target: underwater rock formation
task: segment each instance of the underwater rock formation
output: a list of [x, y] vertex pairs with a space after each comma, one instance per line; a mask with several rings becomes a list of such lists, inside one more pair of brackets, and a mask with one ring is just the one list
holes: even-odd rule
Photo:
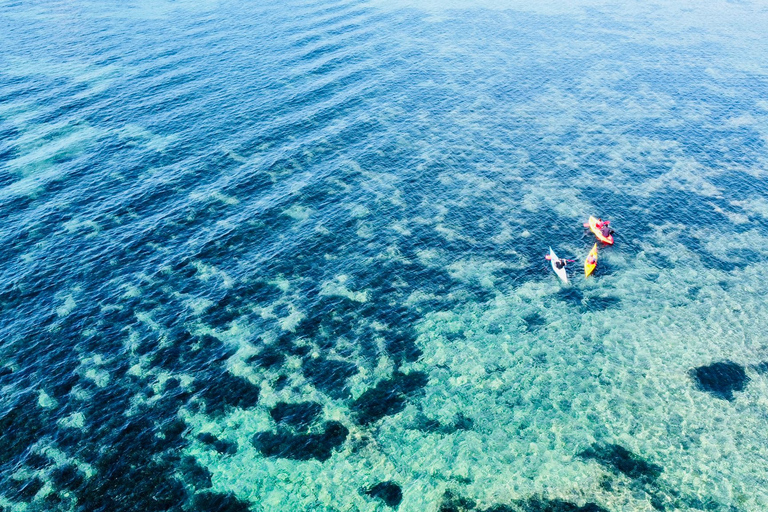
[[403, 410], [407, 402], [407, 398], [423, 388], [428, 383], [428, 376], [422, 372], [413, 372], [405, 374], [396, 371], [391, 379], [381, 381], [373, 388], [366, 391], [351, 404], [350, 408], [361, 425], [367, 425], [375, 422], [387, 416], [393, 415]]
[[324, 432], [317, 434], [304, 434], [296, 435], [284, 428], [278, 428], [277, 433], [267, 432], [261, 432], [254, 435], [252, 441], [253, 445], [265, 456], [291, 459], [296, 460], [306, 460], [315, 459], [323, 462], [330, 458], [334, 450], [343, 444], [349, 433], [348, 429], [340, 423], [335, 421], [329, 421], [324, 424]]
[[406, 362], [413, 362], [421, 358], [422, 352], [417, 346], [415, 342], [415, 337], [411, 331], [405, 331], [397, 331], [390, 335], [386, 341], [385, 346], [387, 351], [395, 362], [399, 364]]
[[439, 508], [439, 512], [467, 512], [475, 510], [475, 502], [467, 498], [457, 495], [449, 490], [445, 492]]
[[[609, 512], [604, 508], [593, 502], [588, 502], [583, 506], [579, 506], [575, 504], [558, 499], [549, 500], [541, 498], [531, 498], [520, 504], [520, 510], [524, 512]], [[504, 509], [492, 508], [484, 512], [506, 512]]]
[[539, 312], [534, 312], [522, 318], [525, 323], [526, 330], [533, 332], [537, 332], [542, 326], [546, 325], [547, 321]]
[[366, 495], [379, 499], [384, 502], [388, 506], [394, 508], [398, 507], [402, 500], [402, 491], [399, 485], [390, 481], [385, 481], [377, 484], [365, 491]]
[[694, 380], [698, 389], [709, 393], [718, 398], [730, 401], [734, 399], [733, 392], [743, 390], [751, 379], [746, 375], [744, 367], [736, 363], [729, 361], [721, 361], [706, 366], [702, 366], [692, 369], [689, 373], [690, 377]]
[[412, 427], [425, 433], [433, 433], [450, 434], [462, 430], [471, 430], [474, 426], [474, 421], [470, 418], [459, 412], [454, 418], [453, 422], [449, 424], [441, 424], [438, 420], [432, 419], [420, 412], [416, 417]]
[[203, 511], [230, 512], [249, 512], [251, 507], [245, 502], [241, 501], [231, 494], [224, 494], [209, 492], [204, 492], [196, 495], [193, 502], [194, 510]]
[[295, 428], [299, 430], [306, 430], [320, 414], [323, 408], [321, 404], [314, 402], [309, 402], [291, 403], [279, 402], [269, 411], [272, 418], [279, 424], [287, 425]]
[[620, 298], [612, 296], [600, 296], [594, 295], [588, 297], [583, 300], [583, 306], [585, 310], [602, 311], [611, 308], [617, 307], [622, 303]]
[[280, 367], [285, 362], [285, 355], [279, 346], [266, 346], [257, 354], [249, 357], [246, 361], [248, 363], [254, 363], [260, 367], [266, 369], [272, 369]]
[[466, 498], [458, 496], [448, 490], [444, 496], [438, 512], [608, 512], [607, 510], [593, 502], [588, 502], [582, 506], [577, 505], [573, 503], [558, 499], [548, 499], [541, 497], [535, 496], [508, 504], [500, 504], [494, 505], [489, 508], [476, 508], [475, 502]]
[[237, 451], [237, 446], [234, 442], [224, 439], [220, 439], [209, 433], [202, 433], [197, 436], [198, 440], [211, 447], [221, 454], [226, 455], [234, 455]]
[[594, 460], [604, 467], [615, 473], [620, 473], [635, 481], [646, 483], [654, 481], [663, 471], [662, 467], [644, 460], [640, 457], [621, 446], [616, 444], [612, 444], [602, 445], [596, 444], [578, 454], [578, 457], [588, 460]]
[[333, 398], [340, 399], [347, 398], [349, 394], [347, 379], [358, 373], [358, 369], [356, 365], [345, 361], [319, 358], [315, 359], [309, 358], [304, 362], [303, 369], [303, 374], [316, 388]]
[[57, 488], [69, 490], [71, 491], [77, 489], [82, 486], [85, 480], [85, 475], [78, 470], [76, 466], [69, 464], [54, 469], [51, 473], [51, 480]]
[[259, 399], [260, 388], [254, 384], [243, 378], [234, 376], [226, 370], [222, 370], [217, 374], [212, 375], [206, 382], [206, 386], [201, 393], [206, 403], [206, 409], [208, 413], [217, 416], [225, 413], [227, 408], [231, 407], [248, 408], [255, 406]]

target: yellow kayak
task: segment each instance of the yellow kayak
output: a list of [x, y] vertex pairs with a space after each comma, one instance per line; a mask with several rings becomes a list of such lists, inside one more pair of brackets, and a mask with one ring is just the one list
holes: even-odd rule
[[586, 260], [585, 261], [584, 269], [585, 271], [585, 277], [588, 277], [592, 273], [596, 266], [598, 257], [597, 252], [597, 243], [595, 243]]

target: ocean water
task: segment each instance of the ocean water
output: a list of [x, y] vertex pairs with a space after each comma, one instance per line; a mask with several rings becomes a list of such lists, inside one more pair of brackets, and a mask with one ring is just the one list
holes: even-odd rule
[[[2, 0], [0, 15], [0, 511], [413, 511], [438, 512], [768, 511], [768, 38], [768, 8], [762, 2], [548, 2], [428, 0], [28, 2]], [[591, 214], [612, 220], [616, 243], [600, 247], [597, 271], [585, 280], [579, 268], [596, 239], [581, 226]], [[561, 286], [544, 257], [549, 247], [573, 260], [570, 286]]]

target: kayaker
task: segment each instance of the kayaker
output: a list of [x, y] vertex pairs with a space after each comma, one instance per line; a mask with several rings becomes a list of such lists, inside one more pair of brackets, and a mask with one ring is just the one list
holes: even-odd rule
[[590, 265], [596, 265], [597, 261], [596, 262], [596, 257], [592, 254], [590, 253], [586, 261], [587, 264]]
[[560, 269], [564, 268], [567, 264], [567, 260], [562, 258], [561, 258], [555, 262], [555, 266], [559, 269]]
[[598, 223], [597, 221], [596, 226], [600, 230], [603, 237], [607, 238], [615, 232], [608, 226], [609, 222], [610, 221], [602, 221], [602, 219], [598, 219]]

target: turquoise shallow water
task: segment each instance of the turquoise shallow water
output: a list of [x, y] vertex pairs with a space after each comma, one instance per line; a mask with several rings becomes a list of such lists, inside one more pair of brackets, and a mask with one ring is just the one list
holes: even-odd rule
[[[760, 3], [650, 5], [579, 2], [571, 4], [399, 0], [395, 2], [80, 2], [0, 2], [0, 317], [0, 511], [541, 511], [764, 510], [768, 508], [768, 269], [768, 79], [766, 63], [768, 12]], [[594, 277], [584, 280], [579, 269], [595, 239], [581, 226], [591, 214], [611, 219], [617, 243], [602, 248]], [[544, 257], [549, 248], [574, 259], [570, 286], [561, 286]]]

